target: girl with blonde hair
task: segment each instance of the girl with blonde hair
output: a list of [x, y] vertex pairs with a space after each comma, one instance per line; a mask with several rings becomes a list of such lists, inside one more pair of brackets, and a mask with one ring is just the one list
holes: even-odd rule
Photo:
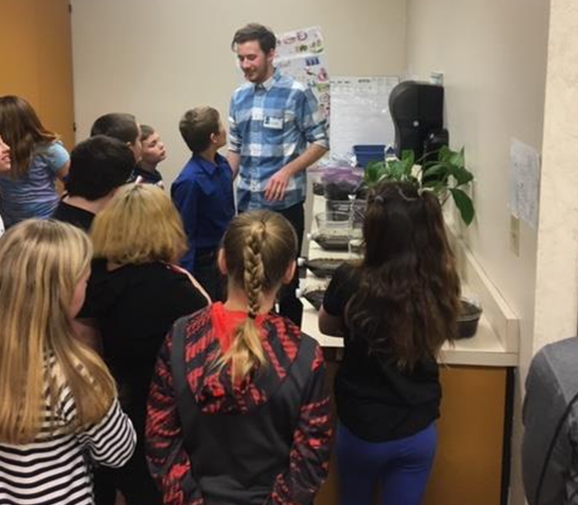
[[164, 504], [206, 503], [211, 505], [269, 503], [310, 504], [327, 474], [330, 435], [329, 400], [325, 382], [325, 366], [320, 346], [288, 319], [271, 312], [279, 289], [293, 278], [298, 240], [292, 226], [282, 215], [267, 211], [246, 212], [234, 218], [225, 234], [218, 258], [219, 267], [228, 278], [227, 299], [176, 323], [160, 352], [149, 398], [147, 424], [147, 455], [151, 472], [163, 494]]
[[88, 237], [83, 232], [67, 224], [49, 221], [28, 220], [11, 228], [0, 242], [0, 384], [0, 501], [12, 503], [93, 504], [91, 465], [120, 466], [128, 460], [135, 447], [135, 434], [130, 421], [119, 407], [114, 380], [98, 355], [74, 337], [72, 321], [83, 303], [92, 250]]
[[88, 318], [101, 334], [103, 356], [119, 386], [122, 406], [133, 421], [138, 437], [137, 447], [134, 455], [125, 467], [118, 470], [100, 472], [97, 476], [97, 503], [114, 503], [115, 488], [120, 490], [129, 505], [153, 505], [162, 503], [146, 466], [143, 441], [147, 396], [157, 354], [164, 338], [174, 321], [183, 316], [193, 313], [206, 306], [208, 301], [187, 272], [175, 265], [186, 249], [186, 240], [180, 218], [169, 197], [155, 185], [131, 184], [119, 188], [110, 202], [95, 218], [91, 230], [95, 258], [87, 292], [87, 300], [80, 314], [80, 318]]
[[59, 199], [55, 186], [56, 179], [63, 180], [68, 173], [70, 162], [69, 155], [56, 134], [45, 128], [31, 104], [22, 97], [8, 95], [0, 97], [0, 131], [4, 140], [12, 148], [12, 166], [9, 173], [0, 177], [0, 189], [2, 193], [1, 212], [7, 228], [27, 218], [49, 218], [57, 207]]

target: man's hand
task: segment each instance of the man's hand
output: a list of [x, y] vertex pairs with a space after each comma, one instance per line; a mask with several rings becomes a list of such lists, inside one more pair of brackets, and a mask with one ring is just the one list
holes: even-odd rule
[[285, 166], [272, 176], [266, 186], [264, 195], [266, 200], [271, 201], [280, 201], [284, 199], [286, 190], [291, 176], [290, 170]]

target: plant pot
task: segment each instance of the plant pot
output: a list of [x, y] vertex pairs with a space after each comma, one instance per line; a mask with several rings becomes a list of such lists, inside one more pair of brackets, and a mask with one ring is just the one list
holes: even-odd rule
[[318, 259], [306, 260], [304, 265], [316, 276], [322, 278], [328, 278], [332, 277], [334, 273], [337, 269], [344, 261], [340, 259], [328, 258], [316, 258]]
[[464, 298], [460, 298], [460, 313], [458, 317], [458, 339], [469, 338], [475, 336], [480, 318], [482, 314], [482, 309], [478, 303], [470, 299]]

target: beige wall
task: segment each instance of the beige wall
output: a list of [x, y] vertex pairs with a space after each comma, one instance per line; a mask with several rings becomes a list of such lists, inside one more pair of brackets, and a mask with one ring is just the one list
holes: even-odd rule
[[522, 340], [530, 340], [533, 323], [537, 232], [520, 222], [521, 243], [519, 257], [511, 251], [509, 239], [510, 213], [508, 208], [509, 186], [509, 147], [511, 138], [517, 138], [541, 151], [542, 140], [548, 29], [548, 2], [541, 0], [461, 0], [408, 0], [408, 73], [426, 79], [432, 70], [443, 71], [446, 91], [446, 119], [452, 147], [465, 145], [467, 161], [476, 178], [474, 191], [477, 219], [466, 233], [466, 238], [474, 254], [503, 295], [521, 318]]
[[488, 275], [520, 318], [520, 372], [517, 383], [515, 404], [511, 504], [523, 504], [519, 456], [521, 432], [520, 410], [523, 382], [531, 357], [535, 351], [534, 326], [538, 233], [520, 221], [520, 242], [519, 255], [514, 254], [510, 247], [509, 174], [509, 148], [511, 138], [518, 138], [542, 153], [549, 16], [549, 2], [544, 0], [462, 0], [407, 0], [408, 73], [426, 79], [431, 71], [443, 71], [446, 90], [446, 117], [452, 146], [465, 145], [468, 164], [476, 176], [474, 191], [477, 218], [473, 226], [464, 233], [466, 241]]
[[231, 92], [240, 82], [230, 44], [234, 30], [248, 22], [258, 21], [279, 32], [315, 25], [321, 26], [326, 42], [328, 70], [332, 75], [377, 75], [402, 73], [405, 69], [405, 0], [328, 0], [283, 2], [267, 0], [245, 0], [241, 2], [226, 0], [199, 1], [181, 0], [72, 0], [72, 12], [75, 107], [78, 141], [87, 136], [91, 123], [98, 115], [113, 111], [133, 112], [140, 121], [151, 124], [158, 129], [168, 145], [169, 157], [160, 167], [170, 182], [186, 161], [188, 154], [178, 132], [178, 120], [186, 109], [194, 106], [210, 104], [226, 115]]

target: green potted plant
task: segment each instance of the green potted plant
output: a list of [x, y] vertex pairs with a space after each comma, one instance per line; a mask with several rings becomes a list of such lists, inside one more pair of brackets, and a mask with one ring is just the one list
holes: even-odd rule
[[435, 159], [425, 161], [420, 164], [420, 160], [416, 161], [413, 151], [409, 150], [403, 151], [401, 159], [393, 158], [377, 162], [370, 162], [365, 171], [364, 178], [365, 186], [370, 187], [384, 179], [403, 182], [413, 182], [424, 191], [433, 191], [443, 205], [451, 196], [464, 222], [468, 226], [473, 221], [475, 214], [473, 203], [471, 199], [464, 189], [468, 186], [473, 179], [472, 173], [465, 168], [465, 154], [463, 146], [459, 151], [453, 151], [445, 146], [439, 150]]

